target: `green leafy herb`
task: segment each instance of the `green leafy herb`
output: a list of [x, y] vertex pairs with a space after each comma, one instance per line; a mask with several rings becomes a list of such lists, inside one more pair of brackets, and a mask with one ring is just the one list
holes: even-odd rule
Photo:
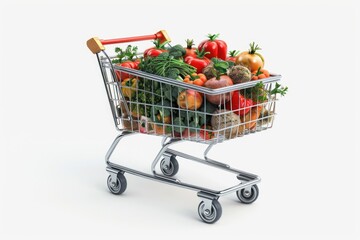
[[161, 53], [159, 56], [152, 58], [147, 58], [143, 61], [141, 62], [139, 66], [140, 70], [150, 73], [165, 77], [168, 77], [173, 79], [177, 79], [178, 77], [179, 76], [183, 78], [187, 75], [191, 75], [192, 73], [196, 72], [196, 68], [185, 63], [182, 60], [176, 59], [171, 55], [167, 52], [163, 52], [165, 53]]
[[270, 95], [281, 94], [279, 95], [283, 96], [287, 93], [288, 89], [287, 85], [286, 87], [281, 86], [279, 83], [276, 83], [275, 86], [275, 88], [270, 91]]
[[128, 45], [125, 50], [122, 49], [118, 47], [115, 48], [115, 52], [117, 53], [116, 58], [112, 60], [112, 63], [120, 63], [128, 60], [131, 61], [137, 56], [137, 52], [138, 48], [139, 47], [135, 46]]
[[221, 74], [222, 75], [226, 75], [227, 74], [227, 70], [234, 65], [234, 63], [230, 61], [225, 61], [218, 58], [212, 58], [211, 60], [213, 63], [213, 67], [211, 70], [213, 74], [216, 78], [216, 79], [220, 79]]
[[253, 101], [261, 103], [267, 101], [272, 95], [281, 94], [281, 96], [283, 96], [287, 93], [288, 87], [283, 87], [278, 83], [275, 84], [275, 88], [270, 91], [269, 91], [264, 88], [266, 86], [262, 83], [264, 82], [259, 82], [253, 87], [249, 89], [242, 90], [242, 94], [247, 98], [251, 98]]

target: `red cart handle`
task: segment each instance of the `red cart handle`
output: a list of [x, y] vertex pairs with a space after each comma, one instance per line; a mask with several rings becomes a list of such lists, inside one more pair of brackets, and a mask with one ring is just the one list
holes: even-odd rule
[[170, 39], [166, 31], [162, 30], [154, 34], [150, 35], [139, 36], [122, 38], [112, 39], [103, 40], [96, 37], [94, 37], [88, 40], [87, 43], [88, 48], [92, 51], [92, 53], [96, 54], [100, 52], [105, 49], [104, 45], [114, 44], [121, 43], [131, 42], [148, 40], [152, 40], [159, 39], [161, 43], [166, 41], [170, 41]]

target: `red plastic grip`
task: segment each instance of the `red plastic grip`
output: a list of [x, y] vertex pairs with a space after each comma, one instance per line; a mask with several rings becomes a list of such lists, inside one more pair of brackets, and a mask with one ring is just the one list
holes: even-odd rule
[[129, 37], [112, 39], [103, 40], [103, 39], [99, 41], [104, 45], [115, 44], [122, 43], [131, 42], [148, 40], [152, 40], [159, 39], [161, 42], [170, 40], [168, 36], [167, 35], [166, 31], [162, 30], [163, 31], [160, 31], [155, 34], [140, 36]]
[[133, 37], [119, 38], [115, 39], [101, 40], [99, 41], [104, 45], [113, 44], [122, 43], [138, 41], [148, 40], [152, 40], [157, 38], [156, 34], [152, 34], [154, 35], [137, 36]]

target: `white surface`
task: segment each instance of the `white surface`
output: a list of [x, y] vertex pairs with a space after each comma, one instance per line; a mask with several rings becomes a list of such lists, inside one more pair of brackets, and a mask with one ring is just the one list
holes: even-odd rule
[[[183, 239], [188, 236], [205, 237], [209, 239], [235, 238], [264, 239], [351, 239], [359, 239], [359, 171], [358, 108], [359, 76], [359, 10], [352, 1], [306, 2], [291, 4], [286, 1], [258, 2], [248, 5], [234, 5], [221, 0], [222, 6], [211, 3], [196, 3], [190, 10], [190, 0], [175, 4], [154, 2], [145, 4], [137, 1], [128, 6], [121, 2], [97, 5], [94, 0], [88, 4], [66, 5], [23, 4], [19, 3], [1, 6], [0, 125], [0, 238], [5, 239], [19, 238], [53, 239], [62, 235], [95, 237], [113, 235], [119, 238], [135, 236]], [[259, 200], [251, 206], [239, 204], [235, 195], [220, 198], [224, 213], [219, 222], [210, 226], [202, 223], [197, 216], [198, 199], [195, 192], [169, 186], [127, 175], [128, 189], [123, 196], [114, 196], [107, 192], [104, 154], [116, 135], [96, 59], [85, 46], [86, 40], [93, 36], [109, 38], [153, 33], [160, 29], [167, 29], [174, 42], [183, 43], [185, 38], [194, 38], [197, 43], [208, 33], [221, 33], [221, 38], [227, 40], [230, 49], [248, 49], [248, 42], [255, 41], [261, 45], [268, 69], [283, 75], [283, 84], [289, 86], [289, 94], [277, 104], [278, 114], [274, 129], [217, 145], [210, 155], [215, 159], [222, 160], [237, 168], [256, 173], [262, 177]], [[146, 171], [160, 144], [160, 138], [136, 136], [124, 143], [122, 157], [127, 158], [127, 164]], [[231, 180], [198, 165], [180, 161], [179, 177], [209, 184], [232, 184]], [[200, 155], [204, 146], [196, 147], [190, 143], [178, 147]]]

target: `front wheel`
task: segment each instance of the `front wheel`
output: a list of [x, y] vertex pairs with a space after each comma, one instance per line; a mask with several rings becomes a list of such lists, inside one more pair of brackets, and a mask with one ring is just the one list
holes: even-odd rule
[[222, 214], [222, 208], [218, 200], [214, 199], [212, 200], [211, 209], [206, 209], [205, 206], [205, 202], [203, 201], [201, 201], [198, 207], [198, 213], [201, 219], [206, 223], [212, 224], [219, 220]]
[[114, 182], [111, 175], [110, 174], [107, 180], [107, 185], [111, 193], [116, 194], [114, 195], [119, 195], [123, 193], [126, 190], [127, 186], [127, 181], [123, 173], [119, 172], [116, 177], [116, 179]]

